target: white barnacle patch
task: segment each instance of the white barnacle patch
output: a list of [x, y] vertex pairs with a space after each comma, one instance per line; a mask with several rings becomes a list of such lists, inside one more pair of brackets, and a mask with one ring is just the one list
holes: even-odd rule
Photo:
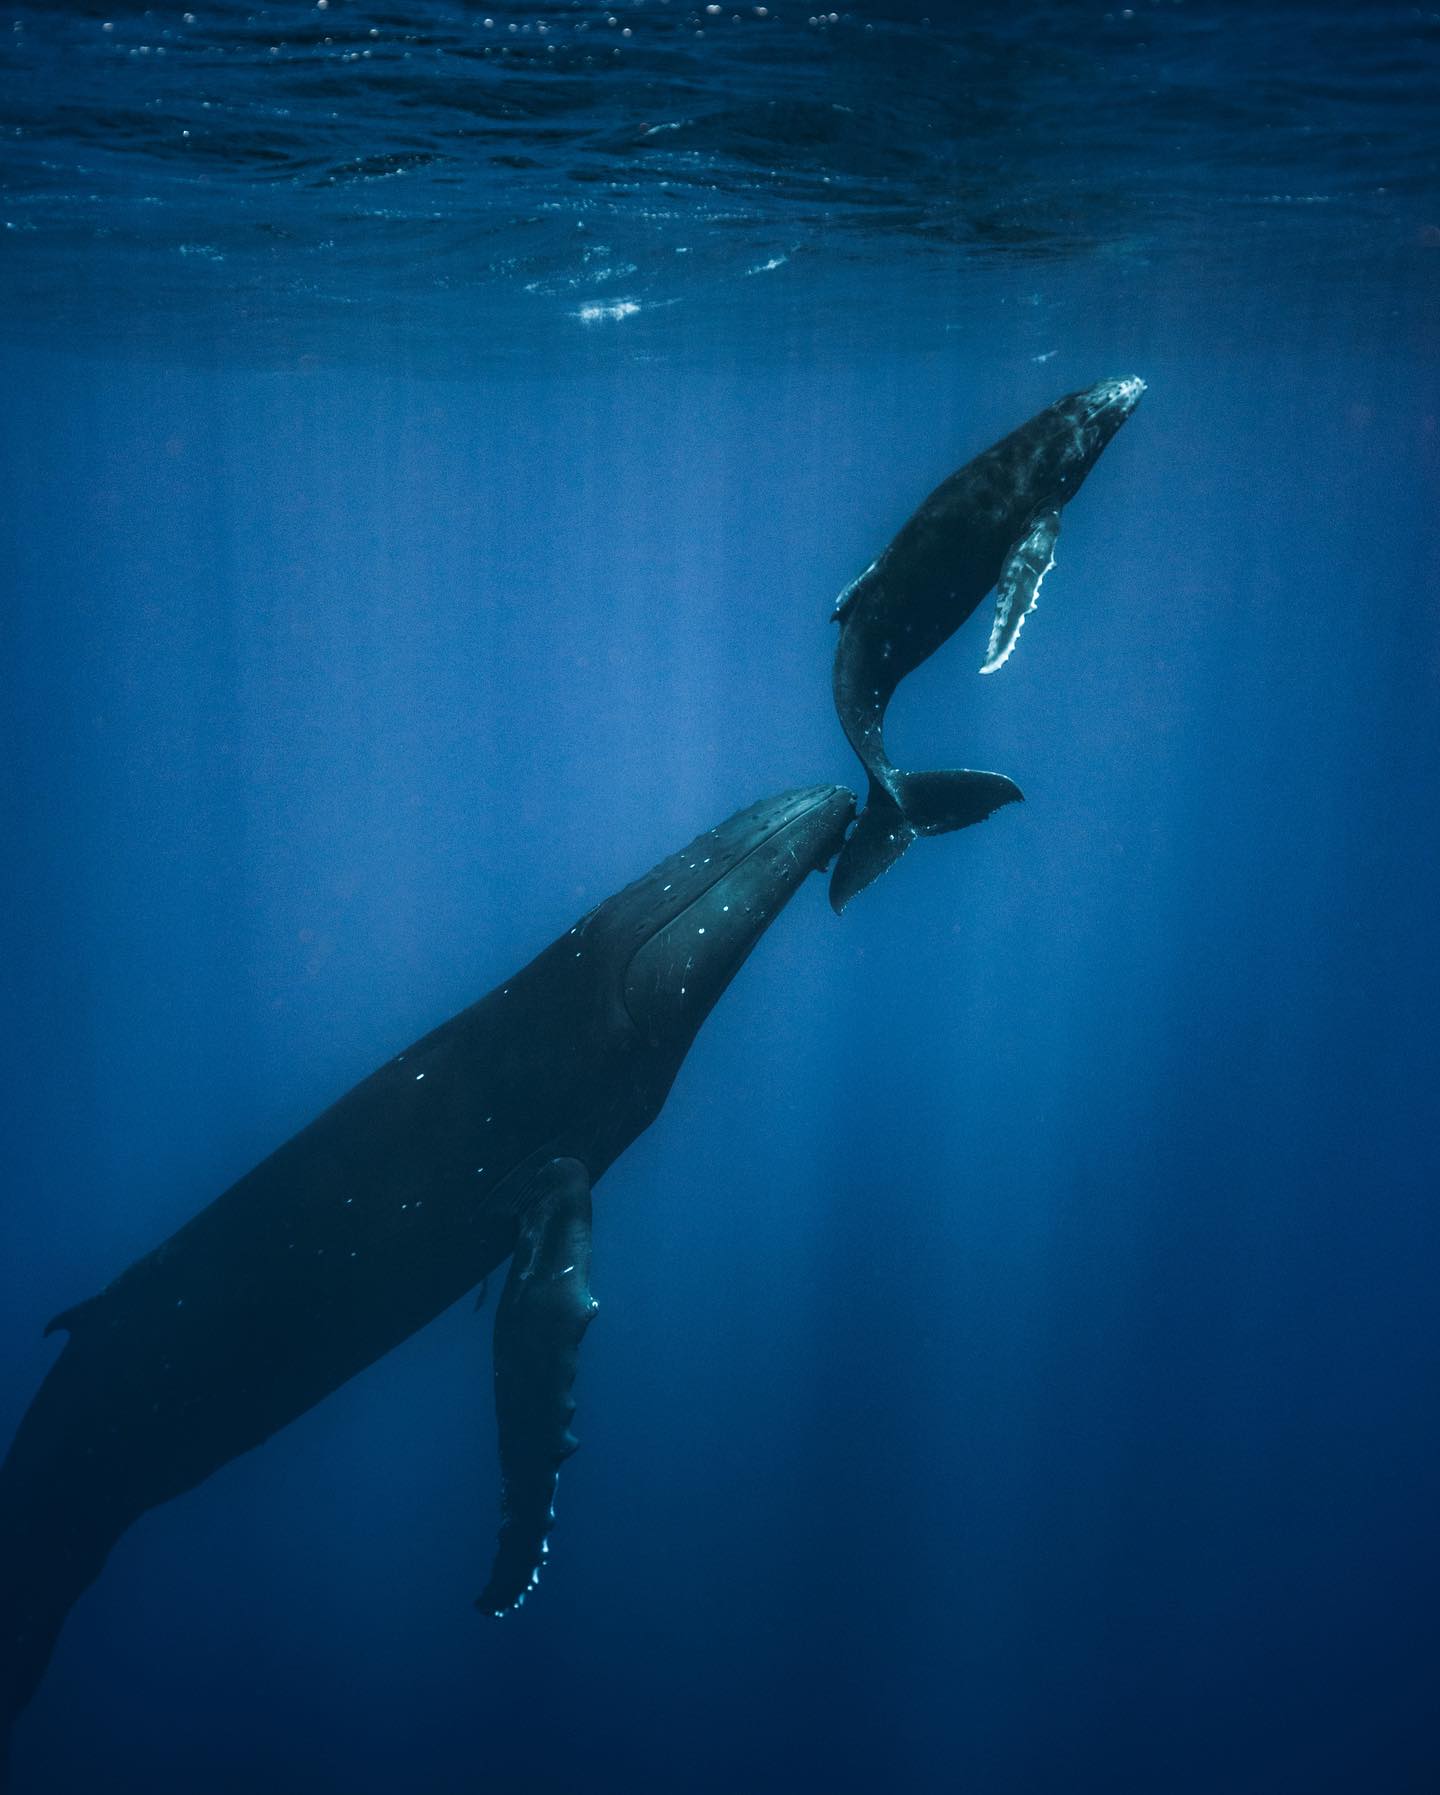
[[424, 1072], [415, 1074], [415, 1081], [418, 1082], [423, 1081], [426, 1075]]

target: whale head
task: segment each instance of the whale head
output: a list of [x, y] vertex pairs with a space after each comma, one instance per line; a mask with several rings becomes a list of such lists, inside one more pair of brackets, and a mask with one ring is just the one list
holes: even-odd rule
[[855, 795], [841, 786], [823, 785], [788, 791], [745, 808], [700, 837], [612, 899], [593, 915], [613, 953], [625, 1009], [642, 1038], [655, 1047], [684, 1053], [707, 1016], [762, 935], [808, 875], [835, 857], [855, 810]]
[[1063, 506], [1076, 492], [1122, 424], [1130, 417], [1145, 390], [1145, 381], [1133, 377], [1105, 380], [1055, 401], [988, 452], [1005, 470], [1002, 483], [1009, 490], [1017, 527], [1023, 515]]

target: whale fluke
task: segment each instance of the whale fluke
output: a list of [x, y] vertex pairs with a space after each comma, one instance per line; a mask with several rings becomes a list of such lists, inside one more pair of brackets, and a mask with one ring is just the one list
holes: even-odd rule
[[39, 1685], [70, 1607], [98, 1576], [112, 1547], [148, 1504], [147, 1494], [124, 1460], [134, 1437], [87, 1424], [91, 1412], [123, 1411], [124, 1383], [105, 1334], [84, 1326], [79, 1307], [46, 1329], [69, 1328], [71, 1339], [43, 1383], [0, 1470], [0, 1730], [0, 1790], [5, 1787], [10, 1725]]
[[901, 857], [918, 835], [939, 835], [982, 822], [1005, 804], [1023, 800], [1023, 793], [1008, 777], [995, 773], [958, 769], [908, 773], [892, 770], [886, 784], [873, 776], [865, 809], [836, 860], [829, 887], [830, 902], [837, 915], [859, 893]]

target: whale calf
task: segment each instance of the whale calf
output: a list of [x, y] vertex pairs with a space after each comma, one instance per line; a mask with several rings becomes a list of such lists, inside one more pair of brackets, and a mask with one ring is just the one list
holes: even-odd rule
[[1104, 381], [1058, 400], [946, 479], [923, 503], [880, 556], [840, 595], [832, 617], [841, 624], [831, 675], [837, 715], [870, 780], [865, 808], [834, 868], [829, 895], [837, 912], [900, 857], [919, 834], [940, 834], [979, 822], [1023, 794], [1003, 774], [958, 769], [907, 774], [891, 762], [882, 737], [885, 712], [900, 681], [928, 658], [966, 621], [993, 587], [997, 592], [996, 611], [982, 672], [994, 672], [1009, 656], [1052, 562], [1061, 513], [1144, 391], [1144, 382], [1133, 378]]
[[854, 794], [830, 784], [786, 792], [741, 810], [592, 911], [512, 978], [386, 1063], [97, 1295], [53, 1320], [70, 1336], [23, 1419], [0, 1473], [0, 1760], [11, 1722], [38, 1685], [65, 1616], [133, 1521], [273, 1435], [513, 1259], [496, 1312], [494, 1364], [503, 1492], [500, 1540], [481, 1606], [502, 1613], [522, 1601], [540, 1573], [559, 1465], [572, 1449], [570, 1392], [580, 1340], [595, 1309], [588, 1285], [591, 1186], [659, 1112], [699, 1027], [770, 923], [809, 874], [832, 859], [854, 814]]

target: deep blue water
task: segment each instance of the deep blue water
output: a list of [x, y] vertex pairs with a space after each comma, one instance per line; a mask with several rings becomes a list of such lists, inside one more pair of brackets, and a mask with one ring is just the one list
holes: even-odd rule
[[600, 899], [730, 810], [786, 785], [860, 777], [830, 707], [831, 603], [941, 476], [1059, 394], [1106, 374], [1142, 374], [1150, 391], [1067, 513], [1055, 569], [1011, 663], [982, 681], [980, 616], [903, 687], [888, 732], [903, 763], [1003, 768], [1028, 802], [911, 854], [837, 921], [818, 879], [789, 906], [706, 1025], [660, 1118], [596, 1189], [595, 1294], [550, 1569], [533, 1602], [501, 1624], [474, 1613], [497, 1523], [489, 1327], [466, 1301], [270, 1442], [133, 1528], [73, 1615], [14, 1745], [15, 1792], [771, 1792], [964, 1789], [982, 1795], [1423, 1795], [1440, 1789], [1440, 1238], [1433, 933], [1440, 862], [1440, 126], [1440, 16], [1426, 8], [1200, 5], [803, 9], [368, 4], [21, 8], [0, 21], [0, 578], [6, 927], [0, 1425], [7, 1438], [57, 1351], [45, 1321], [109, 1281], [380, 1061], [500, 981]]

